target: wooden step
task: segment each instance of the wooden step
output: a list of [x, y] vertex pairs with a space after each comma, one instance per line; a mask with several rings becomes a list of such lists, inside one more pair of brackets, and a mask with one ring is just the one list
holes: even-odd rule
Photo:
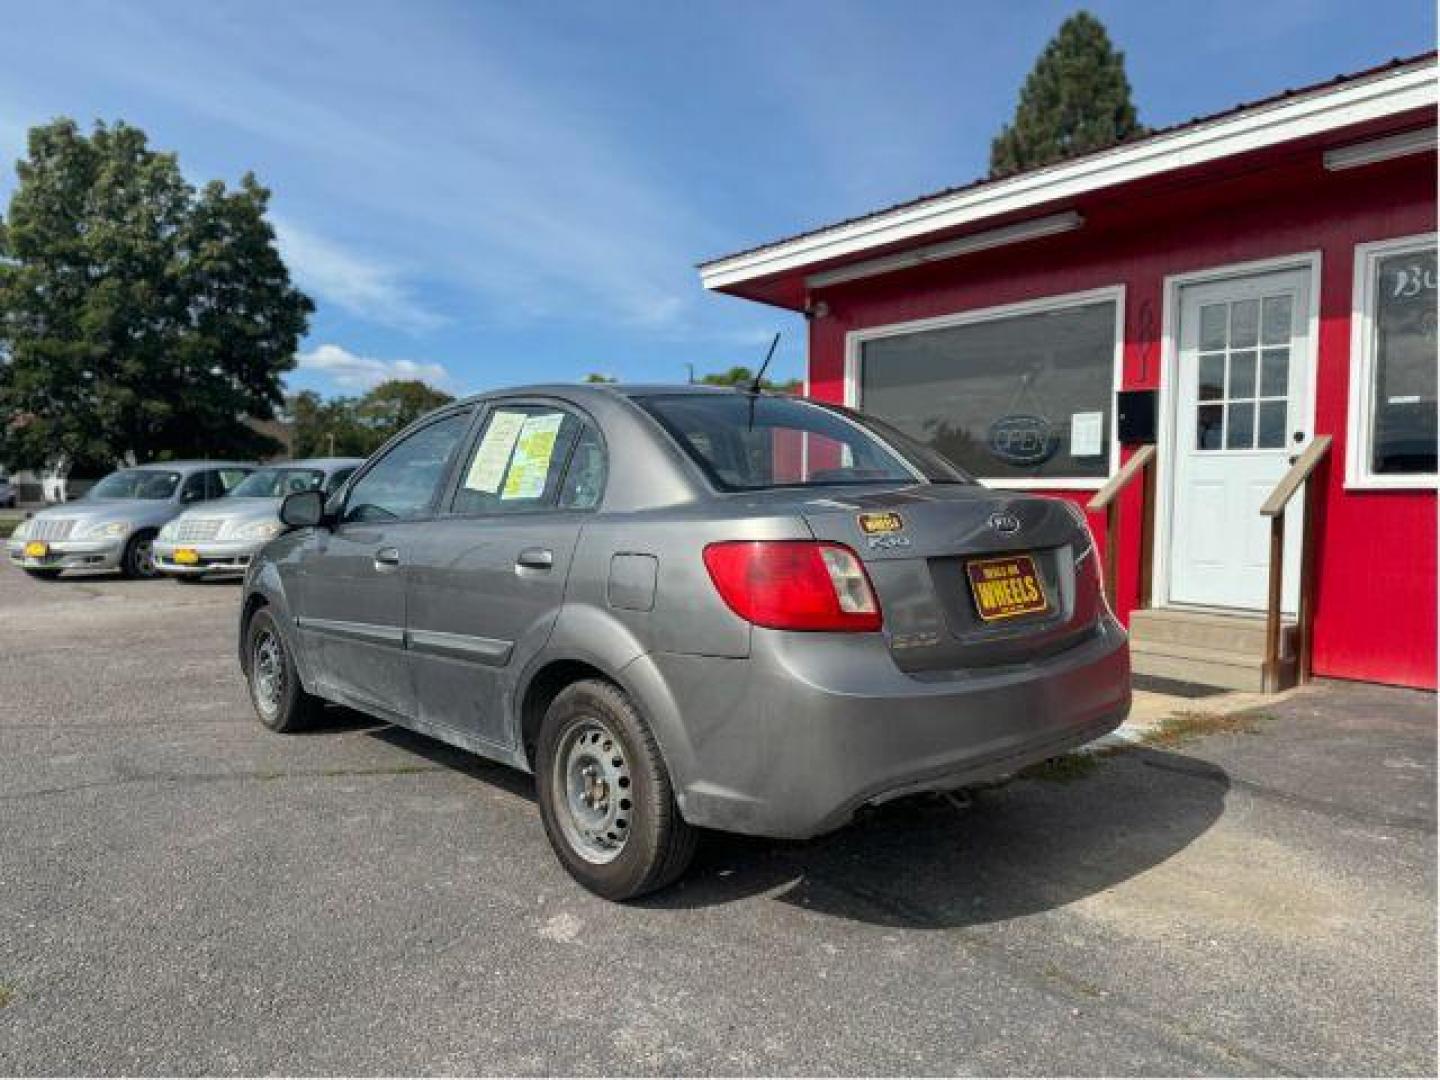
[[[1130, 629], [1132, 641], [1169, 642], [1250, 655], [1263, 659], [1265, 648], [1265, 621], [1263, 616], [1235, 615], [1172, 609], [1144, 609], [1132, 612]], [[1288, 621], [1281, 626], [1281, 655], [1295, 656], [1296, 626]]]
[[[1130, 638], [1132, 670], [1141, 674], [1236, 690], [1257, 691], [1264, 690], [1265, 623], [1263, 617], [1176, 609], [1149, 609], [1132, 612]], [[1282, 626], [1282, 648], [1281, 688], [1295, 684], [1296, 628], [1292, 623]]]

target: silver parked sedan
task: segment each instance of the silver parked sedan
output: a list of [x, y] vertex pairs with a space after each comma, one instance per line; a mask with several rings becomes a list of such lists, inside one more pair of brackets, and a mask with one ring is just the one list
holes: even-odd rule
[[206, 577], [242, 574], [254, 555], [283, 529], [277, 512], [284, 497], [297, 491], [318, 490], [328, 497], [337, 490], [364, 461], [356, 458], [313, 458], [273, 464], [258, 468], [232, 489], [224, 501], [208, 504], [184, 512], [161, 528], [154, 545], [154, 562], [160, 573], [182, 580], [198, 580]]
[[160, 528], [190, 505], [223, 497], [255, 468], [249, 464], [209, 461], [177, 461], [151, 464], [115, 471], [94, 485], [82, 499], [43, 510], [21, 524], [6, 543], [9, 559], [34, 577], [50, 579], [70, 569], [120, 569], [126, 576], [138, 578], [155, 577], [153, 545]]
[[1127, 637], [1103, 601], [1094, 544], [1081, 514], [1064, 501], [984, 489], [924, 447], [876, 420], [838, 407], [726, 388], [535, 387], [466, 400], [433, 414], [393, 439], [328, 503], [313, 491], [288, 497], [280, 514], [291, 530], [269, 544], [246, 573], [240, 630], [240, 658], [260, 721], [283, 732], [312, 721], [323, 701], [338, 702], [536, 774], [543, 825], [561, 862], [588, 889], [617, 900], [661, 887], [685, 869], [700, 827], [777, 837], [808, 838], [844, 824], [860, 807], [913, 792], [947, 790], [1005, 774], [1115, 729], [1130, 707]]

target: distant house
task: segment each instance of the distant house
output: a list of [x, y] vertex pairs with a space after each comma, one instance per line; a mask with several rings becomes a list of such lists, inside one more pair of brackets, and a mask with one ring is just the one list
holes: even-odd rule
[[[1050, 493], [1084, 504], [1145, 444], [1156, 448], [1153, 540], [1141, 551], [1141, 484], [1121, 495], [1118, 537], [1106, 537], [1103, 514], [1089, 517], [1103, 544], [1117, 543], [1117, 611], [1130, 623], [1136, 670], [1228, 685], [1253, 684], [1269, 589], [1270, 520], [1260, 512], [1299, 454], [1323, 435], [1334, 440], [1314, 479], [1311, 615], [1314, 669], [1318, 674], [1434, 688], [1436, 684], [1436, 58], [1432, 53], [1230, 109], [1127, 144], [1008, 178], [953, 189], [706, 263], [700, 268], [704, 286], [809, 316], [809, 394], [871, 411], [937, 447], [991, 487]], [[1291, 620], [1299, 615], [1304, 496], [1286, 510], [1281, 606]]]

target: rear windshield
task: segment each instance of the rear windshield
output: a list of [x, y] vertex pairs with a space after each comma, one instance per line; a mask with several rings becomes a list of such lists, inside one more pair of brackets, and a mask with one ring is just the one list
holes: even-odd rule
[[910, 440], [889, 431], [881, 431], [863, 416], [797, 399], [735, 393], [662, 395], [640, 398], [637, 402], [659, 422], [720, 490], [739, 491], [771, 488], [908, 483], [919, 481], [962, 483], [969, 479], [942, 459], [909, 445]]
[[232, 498], [281, 498], [292, 493], [320, 489], [326, 476], [322, 470], [306, 468], [262, 468], [250, 474], [228, 494]]

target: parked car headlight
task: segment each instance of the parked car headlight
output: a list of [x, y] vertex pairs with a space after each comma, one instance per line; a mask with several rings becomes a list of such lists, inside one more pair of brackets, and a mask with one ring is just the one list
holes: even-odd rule
[[31, 527], [31, 519], [25, 519], [18, 524], [11, 534], [12, 540], [22, 540], [29, 534]]
[[236, 539], [251, 540], [268, 540], [279, 534], [284, 527], [279, 521], [266, 521], [248, 524], [238, 529], [235, 534]]
[[164, 525], [161, 529], [158, 535], [158, 539], [165, 541], [172, 541], [178, 536], [178, 522], [173, 520]]
[[77, 537], [94, 539], [99, 538], [115, 538], [124, 536], [130, 531], [130, 522], [120, 521], [102, 521], [83, 526], [77, 531]]

